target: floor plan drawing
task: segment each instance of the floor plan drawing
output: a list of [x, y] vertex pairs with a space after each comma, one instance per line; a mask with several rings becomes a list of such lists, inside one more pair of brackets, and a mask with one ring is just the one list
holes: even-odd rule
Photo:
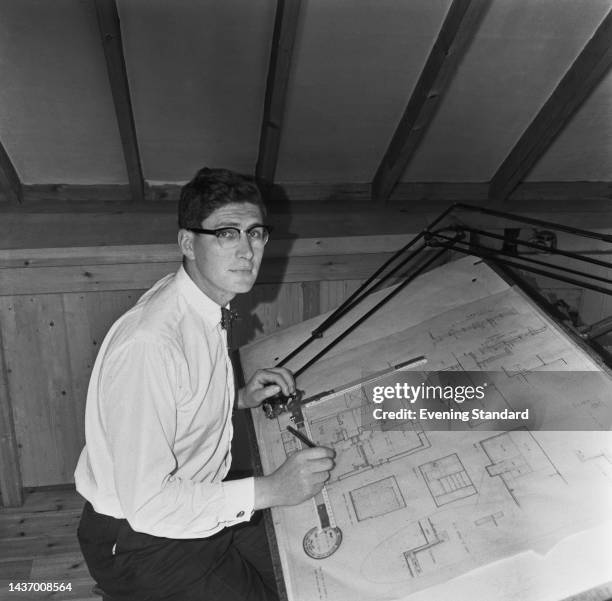
[[504, 517], [504, 511], [500, 511], [495, 513], [487, 515], [475, 520], [474, 522], [475, 526], [488, 525], [494, 524], [493, 525], [497, 526], [500, 520]]
[[317, 444], [333, 447], [336, 451], [336, 468], [329, 483], [345, 479], [367, 470], [371, 470], [383, 464], [399, 460], [423, 449], [428, 448], [430, 444], [425, 432], [415, 423], [408, 421], [399, 425], [397, 429], [383, 431], [377, 425], [372, 417], [370, 409], [372, 404], [365, 388], [356, 393], [341, 394], [322, 404], [317, 404], [303, 409], [303, 415], [308, 421], [310, 433]]
[[406, 507], [406, 504], [401, 491], [394, 475], [372, 483], [366, 484], [349, 492], [357, 520], [361, 521], [381, 516]]
[[434, 500], [435, 504], [439, 507], [457, 500], [468, 497], [477, 493], [476, 489], [457, 454], [455, 453], [445, 457], [428, 462], [419, 466], [420, 471]]
[[[609, 431], [612, 396], [612, 377], [523, 295], [503, 283], [487, 266], [468, 258], [425, 275], [418, 291], [401, 297], [355, 341], [348, 340], [330, 357], [310, 369], [298, 382], [308, 396], [339, 390], [301, 408], [298, 421], [289, 411], [269, 420], [258, 410], [252, 412], [264, 470], [270, 473], [302, 445], [286, 431], [287, 425], [304, 428], [314, 442], [336, 451], [336, 464], [321, 496], [314, 502], [271, 510], [289, 601], [435, 601], [449, 598], [473, 601], [474, 595], [461, 596], [462, 587], [480, 579], [494, 592], [489, 601], [540, 601], [517, 591], [523, 581], [510, 577], [519, 566], [526, 578], [532, 564], [538, 574], [557, 569], [559, 548], [568, 566], [575, 562], [573, 537], [586, 537], [587, 547], [612, 524], [612, 436]], [[373, 385], [366, 383], [370, 375], [424, 354], [428, 362], [410, 374], [411, 382], [444, 383], [445, 374], [457, 374], [462, 385], [487, 385], [485, 399], [425, 403], [426, 410], [467, 412], [466, 422], [430, 425], [416, 415], [402, 419], [374, 419]], [[280, 356], [277, 340], [255, 343], [245, 362]], [[528, 423], [522, 425], [478, 412], [530, 410]], [[303, 340], [314, 324], [306, 322], [295, 329], [294, 344]], [[408, 411], [414, 404], [401, 398], [392, 407]], [[443, 293], [450, 284], [457, 288], [457, 303]], [[391, 386], [397, 373], [375, 384]], [[341, 392], [346, 383], [353, 383], [349, 392]], [[555, 578], [546, 583], [553, 591]]]
[[589, 462], [599, 470], [601, 474], [612, 479], [612, 453], [606, 450], [594, 451], [593, 454], [587, 455], [581, 450], [576, 450], [576, 454], [579, 460], [584, 463]]
[[420, 546], [406, 550], [403, 554], [410, 574], [414, 577], [422, 573], [424, 569], [423, 562], [429, 560], [433, 562], [433, 555], [430, 554], [431, 549], [444, 541], [444, 535], [437, 532], [434, 526], [430, 520], [423, 520], [419, 522], [419, 528], [422, 533], [424, 542]]
[[492, 477], [499, 477], [515, 503], [520, 506], [520, 490], [532, 491], [535, 479], [544, 486], [549, 486], [549, 479], [555, 477], [565, 481], [562, 475], [530, 432], [524, 429], [516, 431], [503, 432], [481, 441], [480, 445], [491, 462], [486, 468], [487, 473]]

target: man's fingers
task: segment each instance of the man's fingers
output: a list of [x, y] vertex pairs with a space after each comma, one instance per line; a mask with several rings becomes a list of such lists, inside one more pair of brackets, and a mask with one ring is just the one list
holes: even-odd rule
[[320, 491], [325, 483], [329, 478], [329, 472], [320, 472], [312, 475], [313, 484], [315, 485], [315, 494]]
[[333, 450], [326, 447], [314, 447], [300, 451], [302, 463], [302, 470], [312, 474], [323, 473], [327, 473], [333, 469], [335, 464], [334, 463], [333, 458], [335, 454]]
[[278, 368], [273, 367], [258, 371], [255, 377], [258, 382], [263, 385], [273, 383], [281, 387], [284, 394], [289, 395], [295, 392], [295, 382], [291, 372], [287, 369], [282, 367]]
[[263, 400], [273, 396], [277, 394], [282, 390], [280, 386], [275, 384], [276, 385], [267, 386], [260, 391], [259, 392], [261, 396], [261, 400]]
[[329, 458], [314, 460], [309, 461], [308, 468], [311, 473], [328, 472], [332, 470], [334, 466], [334, 462]]
[[314, 447], [301, 450], [291, 454], [282, 466], [268, 478], [271, 478], [276, 492], [277, 504], [284, 505], [294, 505], [302, 502], [318, 493], [329, 479], [331, 471], [334, 467], [333, 457], [336, 455], [332, 449], [325, 447]]
[[329, 458], [333, 459], [336, 453], [333, 449], [323, 446], [317, 446], [310, 448], [301, 450], [300, 453], [306, 460], [316, 460], [325, 458]]

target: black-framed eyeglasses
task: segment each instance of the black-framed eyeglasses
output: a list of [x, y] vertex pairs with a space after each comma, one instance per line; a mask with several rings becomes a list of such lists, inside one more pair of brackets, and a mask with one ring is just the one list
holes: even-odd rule
[[241, 235], [244, 232], [251, 245], [255, 247], [263, 247], [268, 241], [271, 230], [271, 226], [260, 224], [255, 224], [243, 230], [237, 227], [229, 226], [215, 229], [191, 228], [184, 228], [198, 234], [214, 235], [222, 248], [233, 248], [239, 246]]

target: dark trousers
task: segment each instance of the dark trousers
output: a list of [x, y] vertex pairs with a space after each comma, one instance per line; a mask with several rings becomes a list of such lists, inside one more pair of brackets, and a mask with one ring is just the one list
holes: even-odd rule
[[222, 530], [209, 538], [197, 539], [171, 539], [135, 532], [126, 521], [97, 513], [90, 504], [86, 502], [78, 529], [78, 537], [82, 552], [92, 576], [103, 590], [116, 601], [277, 601], [276, 586], [262, 519]]

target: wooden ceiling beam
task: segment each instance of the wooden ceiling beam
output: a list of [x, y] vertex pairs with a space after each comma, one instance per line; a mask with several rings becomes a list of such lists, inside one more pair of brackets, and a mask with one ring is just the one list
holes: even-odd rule
[[94, 0], [96, 9], [99, 29], [102, 40], [109, 78], [122, 145], [131, 194], [131, 200], [135, 202], [142, 202], [144, 198], [144, 183], [136, 133], [122, 43], [119, 16], [115, 0]]
[[372, 197], [377, 201], [383, 202], [387, 201], [416, 151], [438, 108], [454, 74], [487, 9], [491, 0], [453, 0], [437, 38], [432, 48], [425, 65], [391, 141], [377, 170], [372, 183]]
[[[176, 244], [176, 208], [174, 203], [151, 203], [110, 206], [106, 203], [89, 203], [75, 211], [74, 203], [57, 204], [46, 202], [26, 203], [19, 206], [0, 205], [0, 271], [2, 271], [2, 258], [9, 249], [13, 249], [11, 264], [27, 267], [34, 258], [27, 253], [20, 254], [19, 249], [75, 247]], [[271, 212], [268, 217], [275, 230], [270, 250], [281, 240], [286, 240], [289, 249], [298, 249], [308, 237], [318, 240], [314, 245], [322, 251], [328, 250], [340, 231], [343, 238], [359, 236], [415, 234], [423, 229], [442, 213], [452, 203], [446, 202], [394, 202], [379, 207], [368, 200], [356, 204], [353, 200], [336, 203], [320, 202], [291, 203], [287, 211]], [[513, 213], [566, 224], [585, 229], [612, 231], [612, 213], [609, 199], [580, 201], [557, 199], [559, 200], [534, 202], [517, 200], [512, 207]], [[498, 218], [474, 213], [470, 216], [470, 225], [487, 229], [494, 227], [507, 227]], [[381, 248], [362, 246], [368, 252], [377, 253]], [[128, 253], [123, 259], [130, 263]], [[485, 202], [475, 204], [486, 206]]]
[[[128, 185], [25, 184], [21, 186], [25, 210], [38, 204], [53, 207], [60, 205], [72, 206], [75, 211], [87, 211], [89, 206], [107, 207], [109, 211], [130, 199], [130, 189]], [[489, 182], [401, 182], [395, 186], [389, 202], [421, 202], [427, 207], [436, 202], [488, 203]], [[322, 201], [334, 206], [343, 202], [364, 203], [372, 201], [370, 184], [358, 183], [313, 183], [280, 183], [277, 187], [279, 191], [279, 196], [270, 195], [272, 201], [288, 200], [295, 209], [313, 202]], [[524, 182], [518, 185], [511, 195], [513, 201], [573, 201], [598, 200], [609, 202], [612, 198], [612, 181], [580, 181], [542, 182]], [[145, 187], [146, 200], [152, 205], [162, 207], [170, 206], [173, 212], [182, 186], [178, 184], [162, 184]], [[282, 210], [284, 205], [272, 203], [271, 209], [277, 211]]]
[[550, 146], [557, 136], [588, 97], [612, 65], [612, 9], [607, 15], [555, 89], [491, 179], [488, 198], [497, 203], [505, 201], [518, 185], [528, 174]]
[[0, 199], [3, 195], [10, 203], [19, 203], [23, 202], [23, 198], [22, 185], [19, 177], [10, 158], [1, 142], [0, 145]]
[[263, 119], [260, 136], [258, 157], [256, 167], [256, 177], [265, 184], [272, 185], [274, 181], [277, 164], [287, 92], [292, 62], [292, 55], [298, 27], [301, 0], [278, 0], [275, 21], [267, 79]]

